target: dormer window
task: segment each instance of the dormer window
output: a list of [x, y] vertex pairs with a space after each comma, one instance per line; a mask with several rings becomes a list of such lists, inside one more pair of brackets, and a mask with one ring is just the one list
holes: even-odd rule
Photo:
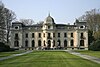
[[15, 29], [19, 29], [18, 25], [17, 27], [16, 25]]
[[80, 26], [80, 29], [83, 29], [84, 27], [85, 26]]

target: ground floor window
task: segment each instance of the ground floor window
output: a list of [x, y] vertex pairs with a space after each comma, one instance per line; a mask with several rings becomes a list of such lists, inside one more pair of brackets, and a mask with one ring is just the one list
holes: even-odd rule
[[33, 39], [32, 42], [32, 47], [35, 47], [35, 43]]
[[46, 46], [45, 41], [44, 42], [44, 46]]
[[38, 46], [41, 46], [41, 40], [38, 40]]
[[25, 43], [25, 47], [28, 47], [28, 40], [26, 40]]
[[80, 46], [84, 46], [84, 40], [80, 40]]
[[19, 47], [19, 41], [14, 41], [14, 45], [15, 47]]
[[73, 45], [74, 47], [74, 41], [72, 39], [70, 43], [72, 47]]
[[55, 40], [53, 40], [53, 48], [55, 45]]
[[59, 47], [60, 45], [61, 47], [61, 41], [59, 40], [57, 42]]
[[51, 46], [51, 42], [52, 41], [48, 40], [48, 45], [49, 49]]
[[64, 40], [64, 47], [67, 47], [67, 40]]

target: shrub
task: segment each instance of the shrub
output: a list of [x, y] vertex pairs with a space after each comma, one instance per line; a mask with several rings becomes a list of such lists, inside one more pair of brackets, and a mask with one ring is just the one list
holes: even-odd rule
[[89, 45], [89, 50], [98, 51], [100, 51], [100, 40], [95, 40], [97, 41], [92, 42], [90, 46]]
[[10, 49], [10, 47], [9, 46], [4, 44], [5, 43], [0, 42], [0, 52], [3, 52], [11, 50]]

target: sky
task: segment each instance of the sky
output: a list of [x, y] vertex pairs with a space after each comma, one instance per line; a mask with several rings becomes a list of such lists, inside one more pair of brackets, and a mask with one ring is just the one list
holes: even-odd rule
[[74, 23], [75, 19], [83, 15], [84, 13], [85, 15], [85, 12], [95, 8], [98, 9], [100, 9], [100, 0], [2, 0], [3, 4], [4, 2], [5, 7], [6, 7], [14, 12], [15, 12], [16, 15], [18, 20], [21, 19], [33, 19], [35, 22], [44, 21], [45, 19], [48, 15], [50, 12], [50, 14], [54, 19], [56, 23], [61, 24], [61, 23], [65, 24], [72, 23], [70, 24]]

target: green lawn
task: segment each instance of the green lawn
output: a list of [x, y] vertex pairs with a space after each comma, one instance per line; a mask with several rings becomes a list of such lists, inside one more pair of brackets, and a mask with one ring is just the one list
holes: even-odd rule
[[100, 51], [93, 51], [81, 50], [77, 50], [77, 52], [81, 52], [79, 53], [84, 54], [96, 57], [100, 58]]
[[27, 50], [16, 50], [18, 51], [6, 52], [0, 52], [0, 58], [3, 57], [13, 55], [13, 54], [17, 54], [25, 52]]
[[70, 54], [66, 52], [62, 51], [32, 51], [34, 52], [21, 56], [17, 57], [3, 61], [0, 61], [0, 67], [100, 67], [100, 64], [95, 63], [81, 58]]

